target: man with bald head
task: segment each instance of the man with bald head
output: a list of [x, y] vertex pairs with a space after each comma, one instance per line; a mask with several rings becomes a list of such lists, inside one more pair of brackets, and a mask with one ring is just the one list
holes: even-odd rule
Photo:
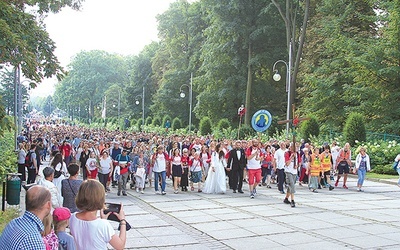
[[26, 210], [23, 216], [12, 220], [6, 227], [0, 237], [0, 245], [2, 249], [8, 249], [12, 250], [17, 249], [26, 249], [45, 250], [46, 248], [41, 235], [40, 232], [44, 231], [44, 226], [42, 222], [43, 218], [49, 214], [51, 210], [51, 195], [49, 190], [45, 187], [37, 185], [32, 187], [27, 191], [25, 199], [26, 206]]

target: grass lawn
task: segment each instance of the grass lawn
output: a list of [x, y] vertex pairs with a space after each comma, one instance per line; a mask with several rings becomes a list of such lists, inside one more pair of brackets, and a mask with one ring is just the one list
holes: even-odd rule
[[380, 174], [368, 172], [366, 175], [367, 178], [385, 179], [398, 179], [398, 175], [392, 175]]

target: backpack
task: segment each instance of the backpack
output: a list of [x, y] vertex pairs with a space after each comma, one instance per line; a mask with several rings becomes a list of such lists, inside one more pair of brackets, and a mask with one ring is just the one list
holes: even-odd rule
[[31, 157], [32, 153], [30, 150], [26, 155], [25, 158], [25, 167], [29, 167], [27, 168], [31, 167], [32, 163]]

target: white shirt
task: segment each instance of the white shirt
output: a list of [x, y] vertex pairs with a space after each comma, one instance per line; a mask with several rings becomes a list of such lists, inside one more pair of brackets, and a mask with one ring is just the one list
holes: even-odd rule
[[102, 156], [100, 159], [100, 166], [99, 173], [104, 174], [109, 174], [111, 171], [111, 165], [109, 165], [113, 162], [112, 161], [111, 157], [107, 157], [105, 160]]
[[95, 220], [91, 221], [87, 221], [81, 220], [76, 217], [76, 213], [71, 215], [69, 220], [70, 234], [74, 237], [77, 249], [107, 249], [107, 245], [111, 239], [115, 232], [109, 221], [99, 218]]
[[164, 153], [159, 154], [157, 153], [155, 161], [153, 168], [153, 172], [155, 172], [159, 173], [165, 171], [166, 171], [166, 161]]
[[275, 152], [274, 157], [276, 161], [276, 168], [279, 169], [284, 169], [285, 167], [285, 157], [284, 157], [286, 150], [282, 150], [281, 148], [279, 149]]

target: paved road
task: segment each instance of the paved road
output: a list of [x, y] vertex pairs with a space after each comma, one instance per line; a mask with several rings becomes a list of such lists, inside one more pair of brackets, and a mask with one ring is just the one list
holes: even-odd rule
[[[192, 192], [173, 194], [170, 183], [167, 189], [167, 195], [157, 195], [147, 187], [144, 195], [131, 190], [126, 197], [116, 195], [116, 189], [112, 189], [105, 199], [109, 202], [122, 202], [132, 228], [127, 234], [126, 249], [255, 249], [391, 249], [400, 249], [400, 190], [393, 180], [388, 183], [365, 181], [365, 193], [356, 192], [356, 180], [350, 178], [348, 183], [349, 189], [345, 190], [339, 187], [332, 191], [323, 189], [318, 193], [312, 193], [305, 187], [297, 186], [296, 200], [296, 209], [283, 203], [283, 195], [278, 192], [275, 186], [271, 189], [259, 187], [256, 199], [250, 199], [248, 193], [242, 194], [229, 192], [226, 194], [214, 195]], [[112, 222], [113, 227], [117, 228], [117, 223]], [[22, 191], [21, 204], [25, 192]]]

